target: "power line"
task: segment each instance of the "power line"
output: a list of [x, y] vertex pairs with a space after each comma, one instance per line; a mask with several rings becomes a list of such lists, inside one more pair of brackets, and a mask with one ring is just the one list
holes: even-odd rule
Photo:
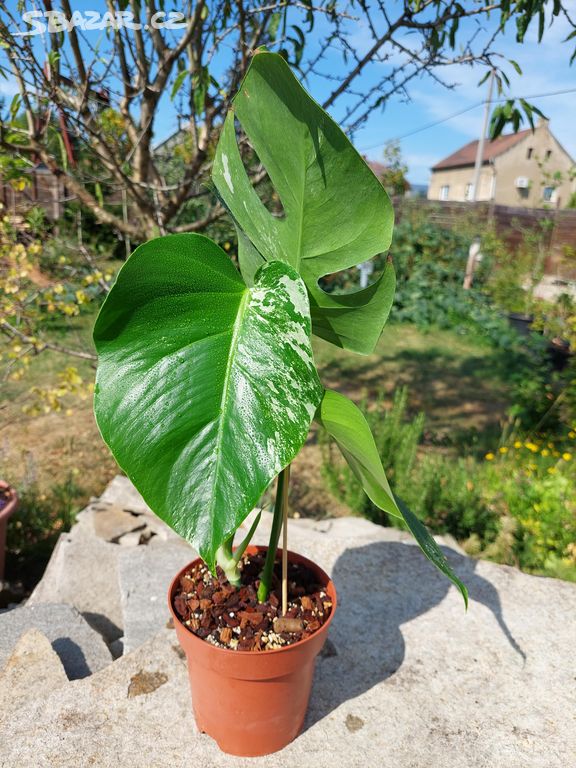
[[[392, 141], [398, 141], [442, 124], [477, 108], [485, 104], [485, 101], [481, 101], [439, 120], [429, 123], [399, 136], [369, 146], [359, 147], [360, 151], [365, 151], [380, 147]], [[548, 93], [531, 95], [515, 98], [526, 100], [567, 94], [576, 92], [576, 88], [572, 88]], [[501, 97], [492, 101], [502, 103], [512, 99]]]

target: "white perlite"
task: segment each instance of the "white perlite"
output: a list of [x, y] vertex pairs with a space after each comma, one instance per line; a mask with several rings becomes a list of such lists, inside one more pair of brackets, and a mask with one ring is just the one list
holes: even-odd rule
[[[330, 522], [290, 521], [290, 546], [321, 564], [335, 579], [340, 602], [324, 654], [318, 659], [314, 688], [303, 734], [279, 754], [248, 760], [222, 755], [209, 737], [196, 733], [191, 711], [186, 666], [179, 653], [174, 630], [163, 629], [145, 644], [86, 679], [59, 685], [27, 701], [0, 726], [0, 767], [9, 768], [31, 765], [71, 768], [90, 764], [103, 768], [186, 768], [191, 765], [238, 768], [261, 766], [268, 768], [363, 768], [367, 766], [403, 768], [566, 768], [573, 764], [576, 747], [573, 631], [570, 618], [576, 614], [576, 585], [522, 574], [515, 569], [472, 560], [448, 547], [445, 553], [471, 592], [470, 610], [465, 614], [461, 596], [423, 557], [404, 533], [348, 517]], [[258, 540], [265, 540], [270, 515], [266, 515]]]

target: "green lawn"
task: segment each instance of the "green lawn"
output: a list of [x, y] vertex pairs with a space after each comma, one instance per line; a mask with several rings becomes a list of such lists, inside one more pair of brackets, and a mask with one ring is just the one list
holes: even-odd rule
[[507, 388], [501, 358], [493, 349], [469, 336], [461, 336], [452, 331], [434, 329], [424, 332], [412, 325], [387, 325], [374, 354], [364, 357], [338, 349], [322, 341], [314, 341], [315, 353], [323, 381], [327, 386], [340, 390], [357, 401], [367, 398], [367, 406], [380, 392], [390, 397], [396, 388], [405, 384], [409, 389], [411, 409], [425, 411], [428, 428], [438, 433], [488, 429], [495, 427], [503, 415], [507, 405]]

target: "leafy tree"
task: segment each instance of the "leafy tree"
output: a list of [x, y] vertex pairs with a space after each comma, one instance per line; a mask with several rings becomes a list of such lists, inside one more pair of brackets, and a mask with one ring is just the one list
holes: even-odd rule
[[384, 186], [390, 195], [395, 196], [403, 196], [409, 187], [409, 184], [406, 178], [408, 167], [404, 162], [402, 157], [400, 143], [397, 141], [392, 141], [387, 143], [383, 151], [383, 156], [385, 169], [380, 178]]
[[[3, 50], [0, 72], [15, 81], [19, 92], [0, 119], [0, 148], [30, 166], [40, 160], [97, 219], [136, 241], [164, 232], [201, 231], [224, 215], [224, 208], [206, 185], [219, 127], [243, 78], [254, 50], [263, 45], [282, 53], [322, 98], [322, 107], [336, 111], [338, 119], [351, 134], [362, 125], [372, 111], [397, 94], [406, 98], [411, 82], [425, 74], [450, 86], [441, 74], [449, 64], [477, 64], [494, 71], [505, 86], [508, 63], [497, 48], [504, 32], [515, 25], [520, 43], [534, 22], [538, 24], [540, 38], [559, 17], [575, 27], [562, 0], [451, 3], [444, 0], [408, 0], [398, 3], [329, 0], [261, 3], [250, 0], [187, 1], [177, 7], [184, 22], [175, 25], [171, 8], [154, 0], [107, 0], [102, 32], [92, 33], [69, 0], [47, 4], [45, 14], [30, 1], [12, 5], [0, 0], [0, 45]], [[181, 129], [179, 140], [184, 154], [182, 171], [169, 181], [164, 175], [161, 154], [156, 151], [159, 117], [169, 112]], [[123, 192], [131, 214], [123, 216], [106, 203], [106, 191]], [[256, 183], [266, 176], [257, 163], [250, 174]], [[174, 28], [157, 27], [158, 18]], [[499, 127], [515, 116], [511, 111]], [[41, 35], [21, 34], [42, 29]], [[489, 21], [494, 33], [484, 30]]]

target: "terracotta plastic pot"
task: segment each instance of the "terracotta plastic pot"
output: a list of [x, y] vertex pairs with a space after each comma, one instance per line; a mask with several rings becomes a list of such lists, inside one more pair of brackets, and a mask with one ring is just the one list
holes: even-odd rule
[[[182, 569], [174, 579], [169, 590], [169, 605], [178, 639], [186, 655], [187, 659], [194, 714], [199, 730], [213, 737], [223, 752], [238, 756], [260, 756], [280, 750], [294, 739], [302, 728], [310, 696], [315, 660], [325, 642], [329, 626], [336, 610], [337, 600], [334, 584], [325, 572], [311, 561], [297, 554], [289, 552], [290, 562], [304, 565], [314, 573], [332, 601], [331, 616], [318, 631], [302, 641], [280, 649], [260, 652], [230, 650], [216, 647], [196, 636], [182, 624], [173, 607], [173, 600], [178, 588], [180, 578], [197, 560]], [[266, 551], [266, 547], [251, 547], [247, 549], [248, 555]]]
[[18, 502], [16, 491], [4, 481], [0, 480], [0, 491], [8, 491], [8, 500], [3, 507], [0, 507], [0, 580], [2, 580], [4, 575], [5, 559], [5, 549], [6, 535], [8, 519], [16, 510]]

